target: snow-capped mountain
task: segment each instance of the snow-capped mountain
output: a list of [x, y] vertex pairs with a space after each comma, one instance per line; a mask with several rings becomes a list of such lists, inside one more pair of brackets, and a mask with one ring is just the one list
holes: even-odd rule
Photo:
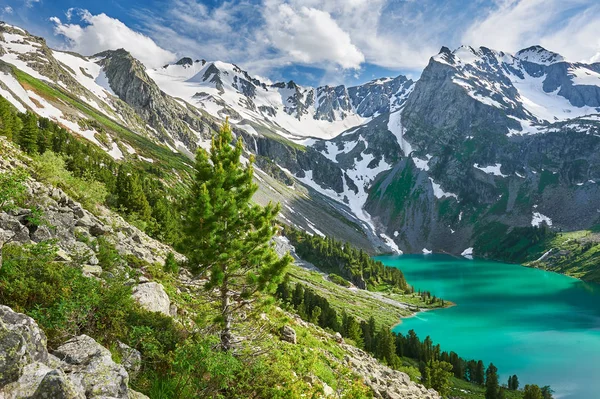
[[0, 94], [22, 111], [29, 110], [53, 120], [102, 147], [116, 159], [133, 156], [150, 163], [129, 132], [153, 141], [157, 147], [191, 156], [198, 146], [206, 145], [211, 134], [227, 116], [249, 151], [255, 153], [263, 199], [284, 202], [282, 220], [317, 234], [335, 235], [374, 252], [397, 250], [420, 253], [424, 249], [460, 254], [473, 246], [475, 254], [484, 254], [489, 240], [508, 233], [515, 227], [529, 227], [543, 223], [565, 230], [587, 228], [600, 222], [600, 103], [600, 64], [570, 62], [560, 55], [535, 45], [515, 53], [463, 46], [453, 51], [445, 48], [432, 57], [416, 83], [403, 76], [377, 79], [355, 87], [335, 86], [305, 87], [292, 82], [266, 83], [233, 64], [185, 58], [160, 68], [148, 69], [125, 50], [112, 50], [90, 57], [49, 49], [45, 41], [4, 23], [0, 27]]
[[550, 123], [600, 113], [600, 64], [588, 64], [568, 62], [561, 56], [539, 46], [535, 46], [519, 51], [515, 55], [482, 47], [478, 48], [463, 46], [452, 52], [445, 48], [437, 55], [430, 62], [442, 64], [446, 67], [441, 69], [450, 76], [453, 83], [464, 88], [471, 97], [485, 104], [501, 110], [519, 123], [510, 129], [510, 134], [525, 134], [538, 132]]
[[401, 100], [413, 83], [402, 76], [395, 79], [386, 79], [374, 81], [362, 86], [347, 88], [343, 86], [302, 87], [292, 81], [268, 84], [250, 76], [247, 72], [235, 65], [222, 62], [193, 61], [189, 58], [184, 58], [174, 64], [147, 71], [149, 75], [163, 91], [176, 98], [180, 98], [218, 118], [229, 116], [231, 121], [250, 133], [254, 133], [258, 130], [267, 129], [284, 137], [301, 142], [304, 137], [333, 138], [345, 130], [365, 123], [377, 113], [388, 112], [391, 106], [399, 106]]

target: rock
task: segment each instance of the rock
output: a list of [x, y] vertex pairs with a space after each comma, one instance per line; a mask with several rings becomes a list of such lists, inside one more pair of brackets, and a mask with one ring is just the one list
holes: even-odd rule
[[344, 342], [343, 338], [339, 332], [336, 332], [334, 336], [334, 340], [338, 343], [342, 343]]
[[322, 383], [323, 387], [323, 393], [325, 397], [329, 397], [334, 396], [335, 392], [327, 383], [324, 382]]
[[82, 272], [84, 276], [88, 277], [95, 276], [99, 276], [101, 275], [103, 271], [102, 267], [98, 266], [88, 265], [84, 265], [82, 268]]
[[25, 344], [20, 334], [15, 331], [10, 331], [0, 320], [0, 387], [18, 380], [22, 373], [23, 369], [27, 363], [27, 353]]
[[94, 224], [94, 223], [88, 215], [84, 215], [84, 216], [78, 219], [76, 223], [76, 226], [79, 226], [89, 228], [95, 225]]
[[159, 312], [168, 316], [170, 315], [170, 307], [171, 303], [169, 298], [162, 285], [155, 282], [150, 282], [146, 283], [140, 284], [134, 288], [132, 296], [144, 309], [155, 312]]
[[85, 399], [85, 395], [76, 389], [72, 383], [61, 370], [54, 370], [47, 373], [42, 380], [34, 394], [28, 399]]
[[47, 226], [39, 226], [31, 236], [31, 238], [34, 242], [39, 243], [39, 242], [48, 240], [52, 238], [52, 234], [50, 230]]
[[129, 389], [128, 393], [129, 395], [129, 399], [150, 399], [150, 398], [143, 394], [139, 392]]
[[48, 352], [46, 348], [47, 339], [44, 332], [41, 330], [33, 319], [23, 314], [14, 312], [12, 309], [6, 306], [0, 305], [0, 321], [6, 330], [16, 332], [21, 336], [26, 347], [27, 355], [34, 361], [45, 363], [48, 359]]
[[112, 359], [110, 351], [103, 347], [90, 337], [85, 335], [81, 335], [70, 340], [58, 348], [53, 354], [63, 361], [63, 369], [75, 387], [82, 387], [87, 397], [104, 396], [122, 399], [128, 398], [128, 386], [129, 377], [124, 367], [115, 363]]
[[150, 282], [149, 278], [148, 278], [144, 276], [140, 276], [138, 279], [138, 282], [141, 283], [146, 283]]
[[291, 327], [286, 325], [281, 328], [281, 339], [284, 341], [289, 342], [293, 344], [297, 343], [296, 337], [296, 333], [294, 329]]
[[91, 226], [89, 231], [92, 236], [96, 237], [104, 235], [109, 233], [111, 230], [109, 226], [105, 226], [100, 224], [93, 224], [95, 225]]
[[99, 261], [95, 254], [92, 254], [89, 256], [88, 263], [93, 266], [97, 266], [99, 263]]
[[130, 377], [135, 377], [139, 371], [141, 367], [142, 358], [141, 353], [137, 350], [119, 341], [117, 343], [117, 348], [121, 357], [121, 363], [127, 371]]
[[72, 259], [66, 251], [65, 251], [61, 248], [59, 248], [56, 252], [56, 254], [55, 261], [62, 262], [70, 262]]

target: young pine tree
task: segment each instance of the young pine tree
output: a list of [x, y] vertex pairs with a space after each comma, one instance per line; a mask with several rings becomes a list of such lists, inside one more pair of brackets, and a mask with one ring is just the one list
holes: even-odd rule
[[288, 254], [280, 259], [270, 242], [276, 231], [275, 220], [280, 207], [272, 204], [263, 207], [250, 202], [258, 187], [253, 181], [253, 157], [246, 166], [242, 162], [242, 143], [239, 139], [235, 146], [230, 146], [233, 138], [230, 125], [226, 122], [212, 140], [210, 153], [200, 147], [197, 153], [195, 165], [195, 176], [190, 195], [187, 200], [187, 211], [184, 222], [184, 246], [191, 264], [199, 271], [210, 275], [206, 288], [211, 291], [216, 289], [219, 293], [220, 329], [221, 348], [228, 352], [233, 346], [233, 327], [235, 312], [241, 308], [234, 300], [253, 301], [256, 293], [275, 290], [292, 258]]

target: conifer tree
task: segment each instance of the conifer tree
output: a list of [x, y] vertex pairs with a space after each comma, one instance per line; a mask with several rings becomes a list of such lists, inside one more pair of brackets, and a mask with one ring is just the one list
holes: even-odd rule
[[37, 149], [38, 133], [37, 117], [31, 112], [28, 112], [22, 117], [23, 121], [23, 127], [18, 137], [18, 143], [21, 148], [26, 152], [30, 154], [36, 152]]
[[499, 384], [497, 372], [498, 370], [491, 362], [486, 371], [486, 378], [485, 385], [486, 389], [485, 394], [485, 399], [502, 399], [503, 395]]
[[237, 140], [235, 146], [230, 145], [233, 139], [230, 124], [226, 122], [212, 140], [210, 153], [202, 148], [198, 149], [195, 165], [195, 178], [185, 205], [187, 210], [184, 222], [184, 244], [188, 258], [195, 269], [209, 276], [206, 288], [211, 292], [214, 288], [219, 292], [220, 336], [222, 349], [227, 351], [233, 348], [233, 327], [235, 313], [241, 308], [234, 300], [253, 301], [257, 292], [274, 290], [292, 259], [288, 254], [280, 259], [270, 241], [276, 232], [275, 219], [280, 207], [271, 203], [264, 207], [250, 203], [258, 187], [253, 181], [253, 156], [245, 166], [242, 162], [242, 140]]
[[483, 361], [479, 360], [477, 363], [475, 373], [475, 378], [474, 382], [475, 382], [480, 385], [483, 385], [485, 381], [485, 370], [484, 366]]

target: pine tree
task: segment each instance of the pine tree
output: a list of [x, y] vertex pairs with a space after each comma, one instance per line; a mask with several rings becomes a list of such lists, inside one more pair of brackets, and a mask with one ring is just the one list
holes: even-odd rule
[[195, 165], [195, 177], [186, 205], [183, 242], [189, 260], [195, 269], [210, 277], [206, 287], [209, 291], [216, 289], [219, 293], [221, 340], [221, 348], [228, 352], [233, 346], [233, 326], [235, 312], [241, 307], [231, 301], [236, 298], [245, 301], [253, 301], [257, 292], [274, 290], [292, 259], [288, 254], [280, 259], [270, 242], [276, 231], [275, 220], [280, 207], [270, 204], [264, 207], [250, 203], [258, 187], [253, 181], [253, 157], [250, 157], [248, 165], [244, 166], [241, 159], [243, 149], [241, 140], [231, 147], [233, 137], [229, 123], [225, 123], [212, 140], [210, 153], [202, 148], [198, 149]]
[[502, 392], [499, 385], [497, 372], [497, 368], [491, 362], [486, 371], [486, 378], [485, 385], [486, 389], [485, 394], [485, 399], [502, 399]]
[[475, 382], [480, 385], [483, 385], [485, 381], [485, 370], [483, 362], [479, 360], [476, 367], [475, 374], [475, 378], [474, 382]]
[[514, 376], [510, 376], [508, 380], [508, 388], [511, 390], [518, 390], [519, 384], [518, 378], [517, 375], [512, 375]]

